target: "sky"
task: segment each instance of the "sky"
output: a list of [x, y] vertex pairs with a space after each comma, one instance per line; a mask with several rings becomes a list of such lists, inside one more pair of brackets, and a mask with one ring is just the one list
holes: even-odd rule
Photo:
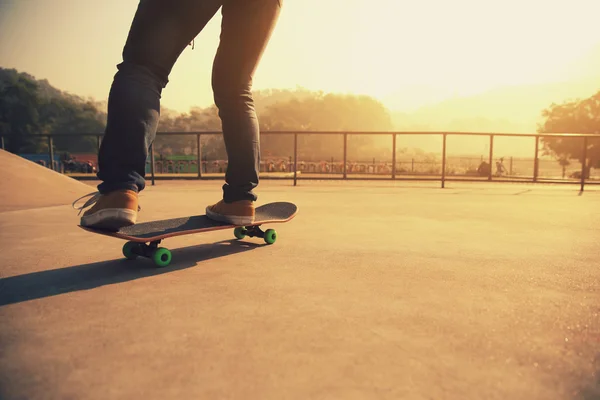
[[[254, 79], [254, 89], [301, 87], [328, 92], [366, 94], [382, 99], [390, 108], [394, 108], [394, 94], [400, 92], [413, 96], [415, 107], [433, 96], [437, 99], [478, 93], [498, 86], [552, 82], [578, 78], [574, 64], [600, 43], [600, 31], [597, 27], [600, 4], [597, 0], [380, 0], [284, 0], [282, 13]], [[0, 0], [0, 67], [17, 69], [48, 81], [57, 88], [85, 97], [90, 96], [102, 101], [106, 99], [138, 0]], [[163, 106], [184, 112], [195, 106], [205, 107], [212, 104], [210, 77], [213, 58], [218, 44], [221, 17], [219, 12], [195, 40], [195, 48], [188, 47], [181, 55], [171, 74], [169, 83], [163, 93]]]

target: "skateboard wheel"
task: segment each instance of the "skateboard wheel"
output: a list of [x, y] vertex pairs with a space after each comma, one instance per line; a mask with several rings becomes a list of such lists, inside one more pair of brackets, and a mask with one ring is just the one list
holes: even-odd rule
[[126, 242], [123, 247], [122, 250], [124, 256], [129, 260], [133, 260], [137, 258], [137, 256], [133, 251], [134, 247], [136, 247], [138, 243], [132, 242]]
[[273, 229], [269, 229], [267, 230], [266, 230], [264, 235], [264, 239], [267, 244], [271, 244], [275, 243], [277, 236], [277, 234], [275, 230]]
[[155, 264], [159, 267], [165, 267], [169, 265], [171, 261], [172, 257], [171, 251], [165, 248], [158, 248], [153, 252], [152, 257], [153, 260]]
[[236, 227], [234, 230], [234, 236], [238, 239], [242, 239], [246, 237], [247, 229], [244, 227]]

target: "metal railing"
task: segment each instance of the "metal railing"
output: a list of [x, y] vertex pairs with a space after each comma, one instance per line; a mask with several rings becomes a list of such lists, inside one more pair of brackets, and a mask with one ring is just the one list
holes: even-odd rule
[[[459, 181], [467, 182], [480, 181], [482, 179], [453, 177], [449, 178], [447, 174], [447, 137], [452, 136], [476, 136], [489, 138], [489, 170], [487, 178], [487, 182], [540, 183], [556, 183], [579, 184], [582, 192], [586, 184], [591, 185], [600, 184], [600, 182], [590, 182], [586, 177], [586, 163], [590, 138], [600, 140], [600, 134], [556, 133], [538, 134], [500, 133], [457, 132], [422, 132], [364, 131], [263, 131], [260, 135], [281, 135], [293, 136], [293, 155], [292, 159], [293, 171], [292, 177], [283, 179], [293, 180], [293, 186], [297, 185], [298, 180], [334, 180], [339, 179], [370, 180], [374, 178], [364, 178], [348, 177], [348, 137], [352, 135], [368, 135], [391, 136], [392, 140], [392, 164], [390, 180], [435, 181], [441, 181], [441, 188], [445, 188], [446, 182]], [[343, 135], [343, 145], [342, 177], [317, 177], [298, 176], [298, 139], [299, 135]], [[399, 177], [397, 171], [397, 137], [409, 135], [434, 135], [442, 137], [442, 148], [441, 175], [435, 178], [422, 176], [410, 177]], [[539, 178], [539, 165], [540, 139], [549, 137], [574, 138], [581, 138], [582, 142], [581, 148], [582, 152], [581, 175], [579, 181], [565, 181]], [[494, 155], [494, 140], [498, 137], [523, 138], [535, 138], [533, 165], [533, 176], [530, 180], [525, 178], [513, 179], [504, 178], [496, 180], [493, 179], [492, 167]], [[220, 131], [196, 131], [192, 132], [157, 132], [157, 136], [174, 136], [189, 135], [196, 136], [196, 148], [198, 171], [196, 179], [204, 179], [202, 172], [202, 148], [201, 137], [207, 135], [222, 135]], [[103, 135], [99, 133], [87, 133], [75, 134], [57, 133], [55, 134], [42, 134], [38, 136], [47, 138], [49, 159], [54, 161], [54, 153], [53, 138], [69, 136], [86, 137], [97, 137], [97, 148], [99, 149]], [[156, 180], [154, 144], [149, 147], [150, 165], [150, 178], [153, 186]], [[0, 135], [0, 148], [5, 149], [4, 137], [11, 137], [7, 135]], [[54, 169], [53, 162], [49, 166]], [[380, 181], [385, 178], [375, 178]]]

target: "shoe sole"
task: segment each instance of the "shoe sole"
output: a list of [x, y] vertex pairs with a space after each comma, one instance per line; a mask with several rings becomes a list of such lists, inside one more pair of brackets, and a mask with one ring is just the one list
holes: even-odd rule
[[126, 209], [103, 209], [93, 214], [85, 216], [81, 218], [81, 226], [92, 228], [116, 231], [124, 227], [136, 224], [137, 214], [135, 211]]
[[213, 212], [208, 208], [206, 210], [206, 215], [211, 219], [221, 222], [229, 223], [235, 225], [242, 226], [246, 225], [250, 225], [254, 223], [254, 216], [227, 216], [223, 215]]

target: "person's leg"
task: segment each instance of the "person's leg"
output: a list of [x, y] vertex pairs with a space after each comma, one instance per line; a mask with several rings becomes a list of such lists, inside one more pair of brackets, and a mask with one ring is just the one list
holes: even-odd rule
[[258, 198], [253, 191], [259, 183], [260, 146], [258, 121], [251, 92], [253, 76], [269, 40], [281, 10], [281, 0], [225, 0], [222, 10], [222, 28], [220, 42], [214, 62], [212, 83], [215, 103], [219, 111], [228, 160], [222, 201], [207, 208], [207, 214], [212, 218], [235, 223], [249, 223], [253, 221], [254, 213], [253, 203]]
[[145, 169], [149, 146], [154, 140], [160, 113], [160, 99], [163, 88], [167, 85], [170, 72], [180, 54], [216, 13], [221, 5], [223, 0], [180, 0], [171, 2], [162, 0], [142, 0], [139, 4], [123, 52], [123, 61], [119, 66], [110, 91], [108, 103], [108, 117], [105, 135], [99, 153], [99, 169], [98, 178], [103, 181], [98, 188], [102, 194], [119, 189], [143, 190], [145, 186]]
[[137, 216], [137, 193], [145, 188], [145, 171], [149, 145], [154, 141], [159, 119], [161, 92], [166, 87], [171, 69], [184, 49], [214, 16], [222, 4], [222, 0], [180, 0], [176, 1], [152, 0], [141, 0], [136, 11], [123, 51], [123, 62], [119, 64], [109, 93], [107, 125], [99, 153], [99, 171], [97, 175], [102, 182], [98, 185], [99, 196], [94, 207], [86, 212], [82, 218], [82, 224], [112, 229], [135, 223]]

